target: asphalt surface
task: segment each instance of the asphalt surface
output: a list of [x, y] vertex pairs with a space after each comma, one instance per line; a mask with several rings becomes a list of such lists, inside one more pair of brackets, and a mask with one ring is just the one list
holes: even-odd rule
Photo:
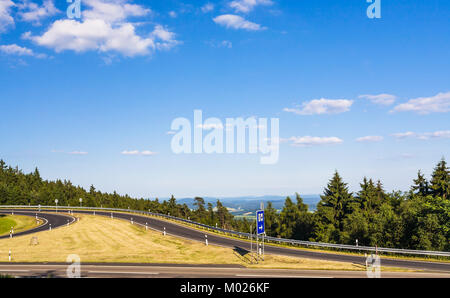
[[[339, 271], [317, 270], [297, 270], [275, 269], [252, 269], [217, 265], [213, 266], [201, 266], [187, 265], [183, 266], [166, 264], [162, 265], [142, 265], [120, 264], [80, 264], [80, 277], [99, 278], [206, 278], [265, 278], [367, 278], [367, 273], [363, 271]], [[18, 277], [67, 277], [68, 264], [0, 264], [0, 274], [7, 274]], [[397, 272], [381, 272], [381, 278], [450, 278], [450, 274], [440, 273], [419, 273]]]
[[[35, 228], [13, 234], [13, 238], [14, 237], [31, 234], [42, 231], [49, 230], [51, 225], [52, 229], [67, 225], [73, 223], [75, 220], [75, 218], [67, 215], [52, 213], [46, 213], [34, 211], [12, 210], [0, 210], [0, 214], [4, 214], [9, 215], [13, 214], [16, 215], [23, 215], [33, 217], [37, 217], [44, 223], [39, 226]], [[8, 234], [6, 235], [0, 236], [0, 239], [8, 238], [11, 236]]]
[[[216, 234], [209, 233], [157, 218], [144, 216], [136, 214], [113, 212], [95, 211], [96, 215], [111, 217], [111, 213], [113, 218], [126, 220], [144, 226], [147, 224], [150, 229], [156, 230], [162, 232], [165, 230], [167, 234], [205, 243], [205, 235], [207, 235], [209, 244], [232, 248], [238, 253], [245, 253], [249, 251], [251, 246], [250, 242], [226, 237], [222, 237]], [[362, 256], [338, 254], [290, 248], [265, 245], [265, 253], [296, 257], [334, 261], [349, 262], [359, 264], [365, 264], [366, 257]], [[394, 267], [425, 270], [430, 271], [450, 273], [450, 263], [417, 261], [411, 260], [392, 259], [383, 257], [381, 260], [381, 266], [386, 267]], [[44, 212], [37, 215], [44, 218], [48, 221], [47, 225], [52, 224], [51, 228], [67, 224], [67, 217], [61, 214], [47, 213], [53, 210], [41, 210]], [[37, 213], [15, 210], [8, 210], [6, 213], [14, 211], [14, 213], [24, 215]], [[74, 213], [89, 214], [93, 214], [93, 211], [88, 211], [74, 210]], [[31, 231], [26, 231], [21, 234], [27, 234], [37, 232], [38, 228]], [[68, 212], [68, 210], [59, 210], [59, 212]], [[40, 230], [46, 230], [44, 225]], [[253, 242], [253, 250], [255, 244]]]

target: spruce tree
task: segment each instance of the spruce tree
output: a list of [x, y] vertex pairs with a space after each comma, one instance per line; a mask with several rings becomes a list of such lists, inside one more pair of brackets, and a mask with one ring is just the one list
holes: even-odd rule
[[450, 198], [450, 174], [449, 169], [446, 162], [443, 157], [442, 159], [437, 165], [434, 170], [430, 183], [431, 193], [432, 191], [433, 196], [437, 197], [441, 197], [445, 200]]
[[336, 171], [324, 191], [324, 195], [321, 196], [321, 200], [318, 204], [316, 214], [317, 218], [316, 229], [316, 237], [322, 241], [339, 242], [343, 228], [345, 217], [351, 213], [354, 208], [354, 201], [352, 195], [348, 190], [348, 186], [343, 181], [338, 172]]
[[416, 195], [423, 196], [423, 197], [428, 195], [430, 191], [429, 188], [429, 184], [427, 180], [420, 170], [419, 169], [417, 176], [417, 178], [413, 180], [413, 184], [414, 183], [411, 187], [411, 191]]

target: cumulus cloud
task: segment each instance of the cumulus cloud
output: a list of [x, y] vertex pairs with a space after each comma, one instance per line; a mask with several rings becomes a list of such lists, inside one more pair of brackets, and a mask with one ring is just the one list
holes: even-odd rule
[[121, 154], [124, 155], [144, 156], [148, 156], [155, 155], [158, 153], [147, 150], [142, 151], [136, 150], [130, 150], [132, 151], [124, 150], [126, 151], [122, 151]]
[[0, 45], [0, 52], [4, 53], [4, 54], [20, 56], [30, 56], [38, 58], [44, 58], [47, 56], [44, 54], [40, 54], [34, 53], [34, 51], [28, 48], [19, 46], [16, 44], [11, 44], [9, 45]]
[[82, 11], [82, 20], [70, 19], [63, 19], [57, 20], [49, 26], [48, 30], [41, 35], [34, 36], [30, 32], [26, 32], [22, 37], [31, 40], [40, 46], [44, 46], [52, 49], [58, 52], [69, 50], [77, 52], [96, 51], [103, 53], [115, 52], [123, 55], [129, 57], [152, 54], [155, 50], [163, 50], [171, 48], [179, 43], [175, 38], [175, 34], [167, 29], [160, 25], [156, 25], [152, 32], [142, 35], [136, 34], [136, 28], [137, 24], [128, 21], [128, 17], [146, 16], [152, 11], [139, 5], [130, 4], [125, 0], [87, 0], [83, 2], [88, 8]]
[[395, 95], [385, 94], [380, 94], [376, 95], [360, 95], [359, 98], [367, 99], [371, 101], [372, 103], [382, 105], [392, 105], [395, 101], [397, 97]]
[[242, 17], [237, 15], [228, 14], [224, 14], [216, 17], [212, 20], [217, 24], [218, 24], [227, 28], [236, 29], [241, 29], [251, 31], [255, 31], [264, 30], [265, 28], [260, 25], [246, 20]]
[[343, 140], [337, 137], [318, 137], [308, 136], [296, 137], [294, 136], [288, 139], [282, 139], [279, 141], [284, 142], [291, 142], [291, 145], [294, 146], [302, 147], [318, 145], [328, 145], [339, 144], [343, 143]]
[[320, 99], [315, 99], [308, 102], [303, 103], [301, 107], [297, 108], [286, 108], [282, 111], [294, 113], [300, 115], [305, 115], [328, 114], [337, 114], [349, 111], [351, 106], [352, 106], [353, 102], [352, 100], [342, 99], [326, 99], [324, 98]]
[[358, 142], [379, 142], [383, 140], [384, 138], [381, 136], [366, 136], [358, 138], [355, 140]]
[[20, 16], [22, 20], [35, 23], [35, 24], [39, 24], [42, 19], [55, 15], [60, 12], [55, 6], [53, 0], [44, 0], [41, 6], [33, 2], [27, 0], [17, 5], [19, 9], [18, 15]]
[[445, 93], [438, 93], [437, 95], [430, 97], [423, 97], [412, 99], [405, 103], [395, 106], [391, 112], [403, 112], [408, 111], [415, 112], [419, 114], [439, 113], [450, 112], [450, 92]]
[[139, 5], [127, 3], [129, 1], [123, 0], [83, 0], [83, 5], [86, 5], [90, 7], [90, 9], [82, 10], [82, 14], [84, 19], [100, 19], [106, 22], [111, 23], [124, 21], [130, 17], [140, 17], [145, 16], [151, 13], [151, 9]]
[[12, 26], [15, 24], [14, 19], [11, 15], [11, 8], [15, 6], [15, 4], [10, 0], [1, 0], [0, 3], [0, 33], [4, 32], [6, 31], [8, 27]]
[[229, 3], [229, 6], [235, 10], [236, 12], [247, 13], [251, 11], [257, 6], [263, 5], [265, 6], [269, 6], [274, 4], [271, 0], [234, 0]]
[[395, 133], [391, 135], [397, 139], [399, 139], [414, 138], [423, 140], [436, 139], [445, 139], [450, 138], [450, 130], [443, 130], [439, 131], [422, 133], [412, 132], [411, 131], [402, 133]]
[[204, 13], [206, 13], [210, 12], [214, 10], [214, 4], [210, 3], [207, 3], [201, 7], [201, 11]]

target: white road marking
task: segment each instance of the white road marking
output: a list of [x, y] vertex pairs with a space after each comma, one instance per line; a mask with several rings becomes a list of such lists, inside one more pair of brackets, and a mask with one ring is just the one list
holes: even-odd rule
[[106, 274], [126, 274], [143, 275], [159, 275], [159, 273], [151, 272], [124, 272], [106, 271], [88, 271], [88, 273]]
[[332, 277], [314, 276], [297, 276], [279, 275], [264, 275], [246, 274], [237, 274], [234, 276], [239, 277], [254, 277], [273, 278], [332, 278]]

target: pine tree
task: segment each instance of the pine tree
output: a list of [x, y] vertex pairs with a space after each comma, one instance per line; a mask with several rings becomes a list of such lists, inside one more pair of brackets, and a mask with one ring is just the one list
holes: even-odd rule
[[316, 237], [322, 241], [339, 242], [341, 235], [339, 234], [343, 231], [344, 219], [350, 214], [354, 208], [354, 200], [351, 193], [348, 190], [347, 184], [343, 182], [342, 178], [337, 171], [336, 171], [333, 177], [329, 182], [324, 191], [324, 195], [321, 196], [321, 201], [318, 203], [316, 215]]
[[416, 195], [423, 196], [423, 197], [428, 195], [430, 191], [429, 188], [429, 184], [427, 180], [420, 170], [419, 169], [417, 176], [417, 178], [413, 180], [413, 186], [411, 186], [411, 191]]
[[265, 226], [266, 234], [269, 236], [273, 236], [273, 237], [277, 236], [279, 226], [277, 210], [273, 207], [272, 202], [268, 202], [266, 207], [265, 210]]
[[431, 193], [432, 191], [433, 196], [437, 197], [441, 197], [445, 200], [450, 198], [450, 174], [449, 169], [446, 162], [444, 158], [437, 164], [434, 170], [430, 183]]

